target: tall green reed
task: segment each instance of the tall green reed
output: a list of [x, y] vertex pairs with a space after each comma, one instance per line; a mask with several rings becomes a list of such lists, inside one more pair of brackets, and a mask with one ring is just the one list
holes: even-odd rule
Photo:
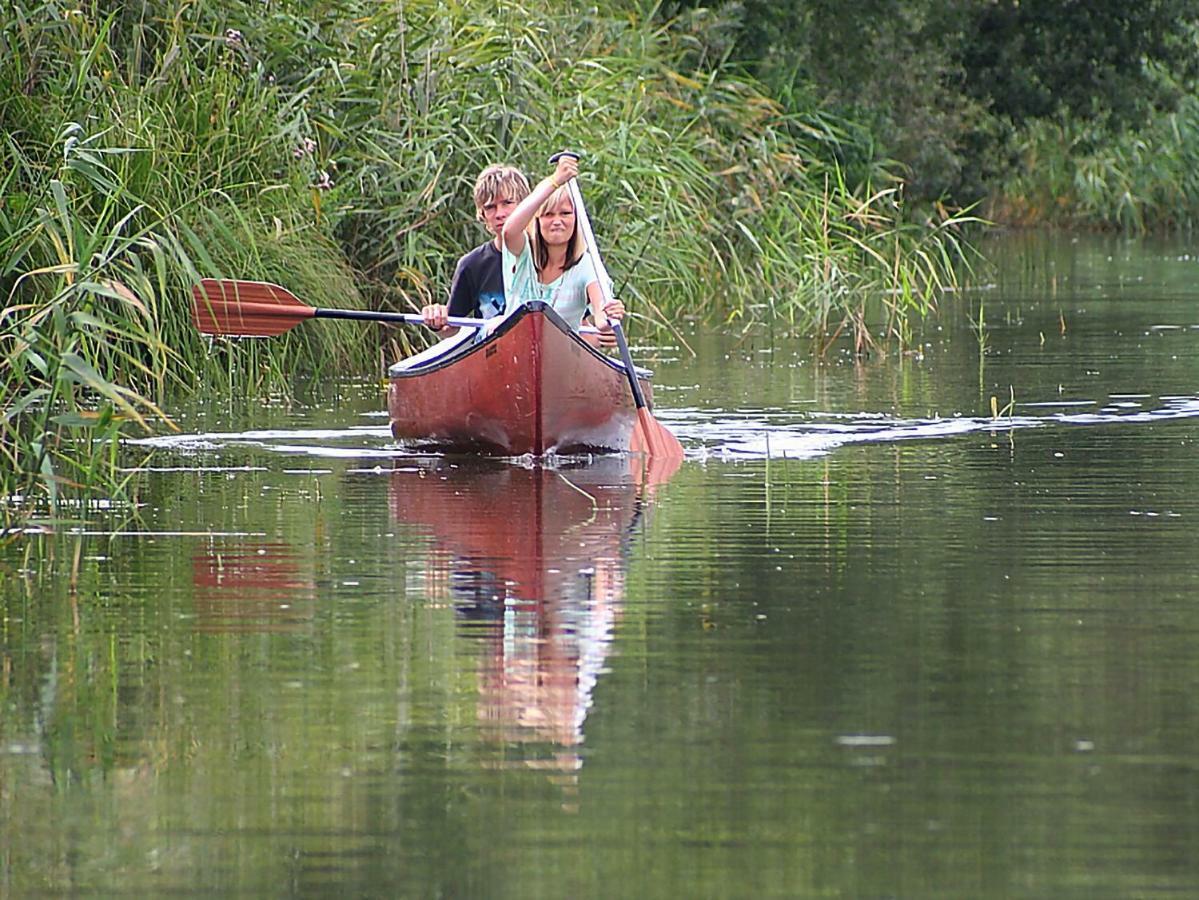
[[[0, 526], [23, 517], [38, 504], [29, 491], [36, 485], [53, 511], [63, 495], [94, 484], [119, 494], [124, 482], [115, 457], [116, 442], [124, 422], [149, 430], [151, 421], [165, 418], [148, 393], [161, 394], [170, 375], [171, 349], [160, 339], [156, 324], [164, 257], [155, 233], [132, 222], [142, 210], [136, 204], [126, 212], [111, 197], [89, 209], [73, 189], [76, 182], [110, 181], [114, 172], [102, 152], [79, 140], [77, 127], [64, 130], [60, 170], [45, 176], [41, 192], [24, 192], [18, 214], [9, 219], [1, 270], [7, 298], [0, 315], [0, 435], [12, 464], [0, 474], [0, 489], [9, 500], [0, 509]], [[14, 184], [23, 169], [14, 164], [6, 180]], [[10, 144], [7, 162], [20, 163], [17, 148]]]
[[354, 299], [354, 283], [340, 251], [300, 213], [273, 198], [302, 176], [282, 145], [270, 158], [256, 135], [270, 92], [233, 63], [234, 46], [199, 40], [187, 65], [173, 42], [156, 69], [175, 67], [175, 82], [136, 71], [123, 81], [114, 30], [121, 17], [51, 3], [21, 9], [0, 34], [6, 54], [0, 68], [0, 123], [6, 136], [0, 228], [0, 429], [7, 464], [0, 473], [0, 526], [38, 514], [58, 515], [92, 493], [127, 496], [128, 476], [116, 448], [125, 431], [171, 427], [161, 405], [167, 390], [212, 381], [251, 388], [281, 381], [291, 369], [347, 362], [364, 365], [371, 354], [344, 329], [315, 330], [280, 341], [269, 351], [212, 352], [187, 321], [190, 287], [200, 275], [248, 269]]

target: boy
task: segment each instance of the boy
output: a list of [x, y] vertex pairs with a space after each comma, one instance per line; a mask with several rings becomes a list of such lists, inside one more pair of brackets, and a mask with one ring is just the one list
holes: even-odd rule
[[457, 263], [451, 286], [449, 304], [431, 304], [422, 308], [421, 313], [424, 323], [444, 338], [456, 334], [457, 328], [446, 328], [447, 316], [472, 316], [486, 319], [502, 313], [505, 306], [500, 244], [502, 227], [511, 212], [531, 191], [525, 176], [513, 166], [496, 164], [485, 167], [476, 180], [473, 193], [477, 219], [483, 223], [493, 238], [462, 256]]

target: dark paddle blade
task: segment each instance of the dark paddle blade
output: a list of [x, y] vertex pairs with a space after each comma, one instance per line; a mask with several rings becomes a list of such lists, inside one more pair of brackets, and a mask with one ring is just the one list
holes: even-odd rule
[[281, 334], [316, 315], [316, 310], [301, 301], [284, 288], [270, 283], [211, 279], [203, 279], [193, 290], [192, 314], [196, 327], [202, 334], [265, 337]]

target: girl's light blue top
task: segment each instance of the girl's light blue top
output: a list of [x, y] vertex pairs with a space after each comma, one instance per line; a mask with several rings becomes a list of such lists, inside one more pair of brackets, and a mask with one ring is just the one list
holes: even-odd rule
[[502, 248], [502, 259], [505, 299], [505, 312], [509, 312], [524, 302], [530, 300], [546, 301], [577, 332], [588, 308], [587, 285], [598, 280], [590, 258], [586, 255], [552, 282], [543, 285], [538, 279], [531, 252], [531, 242], [526, 238], [525, 247], [519, 256], [512, 254], [505, 244]]

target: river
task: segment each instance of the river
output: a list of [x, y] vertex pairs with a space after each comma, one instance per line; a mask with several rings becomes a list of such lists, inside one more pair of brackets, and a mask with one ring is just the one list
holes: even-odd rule
[[839, 350], [816, 362], [810, 342], [765, 331], [686, 333], [633, 349], [656, 370], [659, 417], [688, 448], [677, 471], [619, 457], [538, 465], [418, 456], [391, 445], [377, 379], [308, 386], [253, 407], [201, 397], [173, 409], [183, 433], [125, 448], [143, 470], [139, 521], [101, 503], [59, 529], [0, 549], [0, 895], [463, 897], [1169, 897], [1199, 894], [1199, 809], [1190, 793], [1199, 739], [1199, 452], [1199, 260], [1183, 242], [1015, 235], [991, 240], [972, 280], [917, 330], [910, 350], [858, 361]]

